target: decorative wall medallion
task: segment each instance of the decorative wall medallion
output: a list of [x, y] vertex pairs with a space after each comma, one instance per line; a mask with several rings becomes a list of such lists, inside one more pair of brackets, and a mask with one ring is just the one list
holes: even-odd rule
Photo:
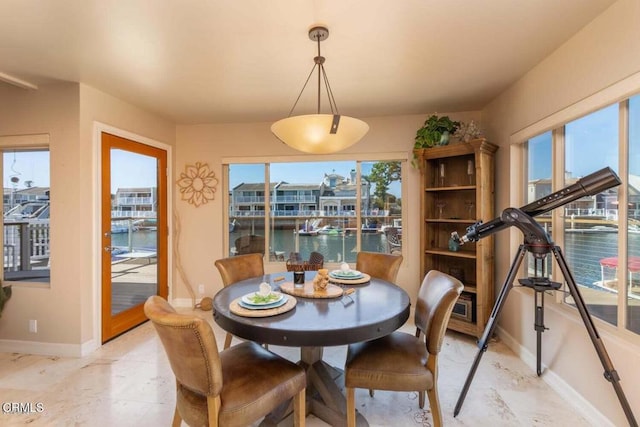
[[177, 183], [180, 188], [181, 199], [185, 200], [196, 207], [205, 204], [214, 199], [216, 188], [218, 181], [214, 172], [210, 170], [207, 163], [196, 162], [195, 165], [186, 165], [184, 172], [180, 172], [180, 177]]

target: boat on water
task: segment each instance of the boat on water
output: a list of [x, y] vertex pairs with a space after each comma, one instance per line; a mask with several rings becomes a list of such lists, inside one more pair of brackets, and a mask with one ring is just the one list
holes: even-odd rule
[[301, 236], [313, 236], [318, 234], [319, 229], [318, 227], [321, 222], [321, 219], [315, 219], [311, 221], [305, 219], [305, 224], [298, 230], [294, 230], [294, 234], [295, 233]]
[[389, 228], [395, 228], [400, 234], [402, 231], [402, 219], [398, 218], [394, 218], [393, 220], [393, 224], [391, 225], [382, 225], [379, 230], [380, 233], [385, 234]]
[[4, 222], [25, 222], [37, 224], [38, 223], [48, 223], [50, 216], [50, 207], [49, 200], [37, 200], [33, 201], [30, 201], [18, 204], [4, 214]]
[[364, 233], [375, 233], [379, 232], [378, 225], [378, 221], [376, 220], [367, 220], [369, 219], [365, 220], [361, 227], [361, 232]]
[[320, 235], [342, 235], [345, 231], [340, 227], [335, 226], [331, 225], [325, 225], [317, 230], [317, 234]]
[[134, 223], [129, 224], [127, 219], [120, 221], [112, 221], [111, 230], [111, 234], [117, 234], [133, 232], [138, 231], [139, 227]]

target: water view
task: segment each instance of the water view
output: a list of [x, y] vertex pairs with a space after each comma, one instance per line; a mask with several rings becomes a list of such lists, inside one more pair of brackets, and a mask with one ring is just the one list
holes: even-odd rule
[[[326, 262], [340, 262], [344, 261], [354, 263], [356, 259], [356, 233], [319, 234], [315, 235], [297, 235], [290, 229], [276, 230], [271, 231], [272, 244], [270, 244], [270, 252], [282, 260], [286, 260], [291, 252], [299, 252], [302, 259], [308, 259], [311, 252], [318, 252], [324, 255]], [[363, 233], [361, 246], [363, 251], [386, 252], [387, 245], [385, 235], [380, 233]], [[235, 240], [247, 232], [241, 231], [230, 233], [230, 241], [232, 245]]]

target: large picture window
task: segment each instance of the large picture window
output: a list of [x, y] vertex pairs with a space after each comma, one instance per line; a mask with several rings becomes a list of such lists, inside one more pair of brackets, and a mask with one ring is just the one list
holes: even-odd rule
[[[561, 231], [550, 228], [551, 218], [536, 218], [548, 231], [562, 241], [567, 262], [591, 315], [640, 335], [640, 188], [640, 99], [635, 97], [618, 104], [614, 104], [579, 118], [529, 140], [526, 144], [527, 184], [527, 202], [533, 201], [557, 189], [573, 184], [580, 178], [608, 166], [621, 177], [622, 184], [595, 195], [581, 198], [549, 213], [558, 217]], [[558, 153], [564, 173], [552, 176], [551, 151]], [[574, 307], [572, 296], [565, 294], [564, 303]], [[620, 153], [628, 153], [627, 164], [620, 164]], [[620, 123], [628, 123], [628, 132], [620, 132]]]
[[349, 160], [325, 162], [295, 162], [260, 164], [228, 164], [229, 256], [253, 252], [267, 253], [269, 261], [282, 262], [293, 259], [304, 260], [321, 258], [326, 263], [355, 262], [358, 250], [398, 254], [402, 252], [401, 240], [402, 229], [401, 170], [402, 161], [358, 161]]

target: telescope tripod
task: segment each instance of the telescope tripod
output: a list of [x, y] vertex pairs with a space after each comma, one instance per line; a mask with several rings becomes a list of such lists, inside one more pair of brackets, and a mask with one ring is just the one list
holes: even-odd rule
[[[475, 358], [455, 407], [454, 416], [458, 415], [483, 354], [487, 351], [489, 340], [493, 334], [497, 325], [497, 320], [502, 310], [522, 262], [527, 252], [531, 252], [536, 257], [536, 265], [550, 253], [554, 256], [585, 326], [603, 367], [605, 379], [612, 384], [622, 408], [631, 427], [639, 427], [619, 382], [620, 379], [608, 355], [604, 345], [589, 314], [581, 294], [573, 276], [568, 267], [560, 248], [553, 243], [543, 229], [530, 216], [518, 209], [510, 208], [503, 212], [502, 218], [505, 222], [521, 229], [525, 235], [525, 243], [521, 244], [509, 270], [507, 277], [500, 291], [482, 336], [478, 342], [479, 350]], [[549, 281], [549, 279], [535, 276], [518, 281], [524, 286], [531, 288], [535, 291], [535, 328], [537, 335], [537, 374], [541, 376], [541, 336], [545, 329], [544, 324], [544, 292], [558, 290], [562, 284]]]

